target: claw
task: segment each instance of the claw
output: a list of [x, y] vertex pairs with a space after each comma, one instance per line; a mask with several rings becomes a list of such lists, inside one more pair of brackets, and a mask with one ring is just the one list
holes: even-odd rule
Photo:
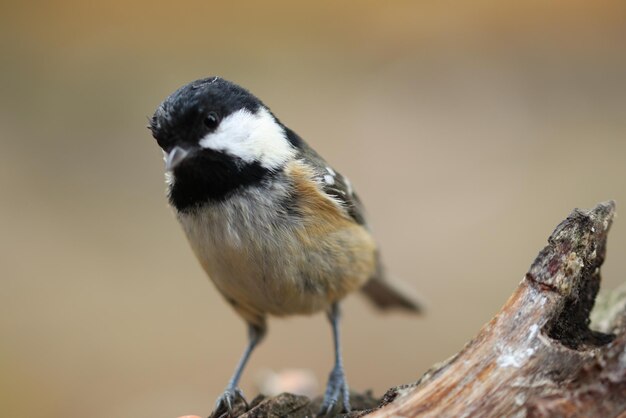
[[329, 379], [322, 404], [319, 411], [318, 416], [329, 416], [335, 409], [339, 409], [336, 413], [348, 413], [351, 409], [349, 388], [346, 381], [344, 372], [341, 367], [335, 367], [330, 374]]
[[236, 402], [239, 401], [243, 403], [246, 411], [250, 408], [244, 396], [242, 391], [238, 388], [227, 388], [222, 395], [218, 398], [216, 402], [215, 409], [209, 418], [217, 418], [234, 417], [233, 410], [236, 405]]

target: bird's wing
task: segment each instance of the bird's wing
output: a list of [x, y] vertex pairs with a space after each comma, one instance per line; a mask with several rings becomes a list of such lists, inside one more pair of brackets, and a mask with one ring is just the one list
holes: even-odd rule
[[[324, 192], [337, 201], [344, 207], [348, 215], [357, 223], [367, 228], [367, 224], [363, 205], [348, 179], [329, 165], [324, 159], [294, 132], [287, 128], [287, 133], [291, 142], [298, 145], [299, 153], [299, 158], [303, 159], [307, 164], [313, 167], [320, 177], [322, 188]], [[378, 250], [376, 256], [376, 271], [361, 289], [365, 296], [378, 308], [384, 310], [393, 309], [419, 313], [423, 312], [423, 305], [418, 297], [406, 286], [399, 282], [387, 280]]]
[[340, 203], [350, 217], [357, 223], [366, 227], [367, 226], [364, 208], [358, 196], [353, 189], [351, 184], [348, 178], [337, 171], [332, 167], [312, 148], [292, 131], [288, 130], [288, 135], [292, 142], [297, 141], [299, 152], [298, 156], [310, 166], [314, 168], [319, 177], [320, 183], [324, 192], [336, 201]]

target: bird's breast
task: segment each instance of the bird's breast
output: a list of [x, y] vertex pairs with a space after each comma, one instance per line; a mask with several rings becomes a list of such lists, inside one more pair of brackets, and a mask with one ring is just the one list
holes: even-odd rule
[[231, 196], [223, 202], [204, 206], [194, 211], [178, 214], [179, 220], [197, 257], [214, 284], [239, 313], [252, 322], [254, 318], [267, 314], [284, 315], [319, 311], [362, 285], [375, 271], [375, 244], [369, 232], [346, 216], [335, 202], [321, 194], [306, 166], [293, 165], [287, 167], [287, 175], [261, 187], [252, 187]]

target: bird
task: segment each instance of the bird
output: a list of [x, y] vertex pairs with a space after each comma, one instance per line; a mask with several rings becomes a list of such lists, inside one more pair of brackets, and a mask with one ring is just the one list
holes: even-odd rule
[[246, 402], [238, 383], [251, 354], [267, 333], [267, 317], [281, 317], [325, 312], [331, 325], [335, 359], [320, 408], [320, 415], [350, 411], [350, 392], [345, 375], [340, 342], [340, 303], [348, 294], [360, 290], [378, 307], [384, 310], [395, 309], [418, 313], [422, 310], [420, 302], [408, 288], [386, 278], [378, 246], [367, 223], [363, 205], [348, 178], [335, 169], [297, 134], [279, 120], [261, 100], [244, 88], [221, 77], [208, 77], [188, 83], [176, 90], [159, 105], [150, 120], [148, 127], [163, 153], [168, 200], [198, 261], [224, 299], [247, 324], [248, 343], [225, 390], [217, 399], [212, 416], [231, 416], [236, 400]]

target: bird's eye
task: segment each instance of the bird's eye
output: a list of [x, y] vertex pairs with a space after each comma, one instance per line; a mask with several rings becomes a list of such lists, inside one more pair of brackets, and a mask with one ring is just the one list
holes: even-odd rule
[[218, 125], [220, 121], [219, 119], [219, 115], [215, 112], [211, 111], [205, 117], [203, 121], [204, 125], [210, 130], [214, 130]]

